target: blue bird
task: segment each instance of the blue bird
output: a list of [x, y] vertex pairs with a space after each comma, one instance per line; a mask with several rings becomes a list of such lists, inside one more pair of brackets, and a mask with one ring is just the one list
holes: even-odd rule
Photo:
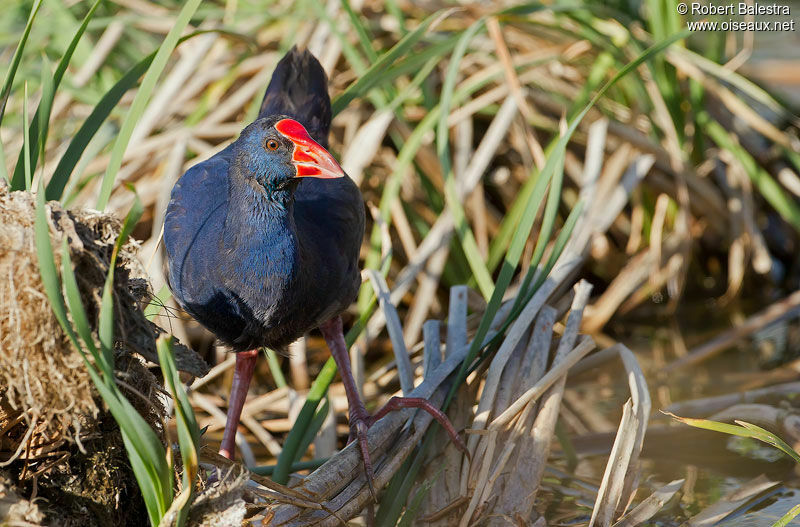
[[219, 454], [232, 459], [235, 448], [235, 434], [260, 347], [282, 350], [305, 333], [319, 326], [336, 362], [348, 397], [351, 438], [358, 440], [371, 492], [373, 475], [367, 445], [367, 430], [376, 419], [397, 408], [416, 407], [431, 412], [459, 445], [463, 445], [445, 416], [425, 399], [395, 398], [373, 417], [366, 410], [353, 381], [340, 315], [355, 299], [361, 282], [358, 261], [365, 225], [365, 209], [360, 191], [327, 150], [331, 110], [324, 70], [311, 53], [294, 48], [277, 64], [256, 120], [243, 130], [236, 141], [219, 153], [189, 169], [174, 186], [165, 217], [164, 235], [170, 288], [182, 308], [236, 352], [236, 362], [225, 430]]

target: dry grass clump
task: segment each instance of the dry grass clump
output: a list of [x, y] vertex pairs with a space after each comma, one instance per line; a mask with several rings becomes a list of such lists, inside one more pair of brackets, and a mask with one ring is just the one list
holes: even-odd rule
[[[34, 238], [34, 199], [30, 193], [8, 192], [6, 185], [0, 187], [0, 290], [0, 466], [8, 467], [9, 485], [26, 490], [20, 495], [30, 495], [31, 485], [54, 506], [58, 517], [98, 525], [122, 521], [144, 510], [117, 424], [106, 411], [81, 358], [58, 323], [42, 286]], [[116, 351], [115, 366], [118, 382], [135, 408], [155, 430], [162, 431], [165, 414], [159, 394], [163, 389], [142, 358], [156, 361], [155, 339], [161, 330], [146, 319], [141, 308], [149, 287], [136, 257], [138, 243], [129, 240], [120, 252], [114, 286]], [[82, 301], [90, 321], [97, 321], [103, 288], [113, 247], [121, 226], [115, 216], [88, 210], [64, 210], [54, 201], [46, 206], [51, 240], [58, 263], [60, 248], [65, 239], [69, 246]], [[183, 346], [178, 361], [180, 368], [198, 376], [206, 373], [205, 363]]]
[[[6, 249], [0, 256], [0, 268], [3, 278], [0, 284], [0, 342], [0, 374], [4, 388], [1, 394], [3, 415], [21, 414], [29, 429], [53, 440], [68, 438], [77, 440], [93, 432], [91, 421], [99, 415], [99, 400], [81, 358], [62, 330], [46, 297], [39, 272], [33, 230], [34, 200], [31, 194], [20, 192], [8, 193], [4, 186], [0, 191], [0, 245]], [[54, 203], [48, 206], [51, 241], [54, 248], [60, 248], [65, 236], [69, 243], [83, 302], [90, 320], [97, 320], [106, 271], [120, 223], [114, 216], [90, 211], [66, 211]], [[135, 259], [136, 243], [128, 242], [120, 255], [120, 271], [115, 284], [115, 328], [122, 344], [119, 354], [126, 355], [131, 351], [148, 353], [147, 344], [155, 352], [154, 331], [139, 309], [140, 294], [145, 286]], [[147, 394], [149, 385], [154, 379], [139, 361], [123, 360], [128, 383]], [[13, 444], [6, 429], [3, 452]]]

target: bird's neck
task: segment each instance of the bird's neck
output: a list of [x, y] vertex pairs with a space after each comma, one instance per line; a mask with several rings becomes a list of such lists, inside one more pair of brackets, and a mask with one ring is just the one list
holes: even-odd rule
[[229, 184], [228, 209], [225, 223], [223, 241], [224, 248], [232, 257], [229, 261], [238, 276], [249, 275], [257, 282], [264, 283], [263, 279], [268, 277], [270, 283], [277, 285], [284, 280], [287, 286], [294, 275], [298, 262], [298, 249], [297, 236], [293, 213], [293, 199], [289, 191], [276, 189], [271, 193], [251, 178], [243, 178], [231, 177]]

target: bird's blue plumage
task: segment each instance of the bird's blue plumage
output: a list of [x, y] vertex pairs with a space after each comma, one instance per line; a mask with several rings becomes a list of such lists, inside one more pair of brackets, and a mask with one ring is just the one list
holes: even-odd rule
[[356, 185], [346, 176], [336, 179], [294, 178], [285, 159], [283, 143], [274, 153], [264, 148], [264, 142], [274, 135], [276, 121], [288, 117], [302, 123], [316, 142], [326, 147], [331, 115], [325, 73], [311, 53], [292, 50], [278, 64], [266, 93], [259, 118], [242, 132], [238, 140], [221, 152], [188, 170], [175, 185], [165, 218], [164, 241], [167, 255], [168, 279], [174, 295], [185, 310], [236, 351], [265, 346], [280, 350], [298, 337], [342, 312], [355, 299], [360, 282], [358, 258], [365, 222], [363, 201]]

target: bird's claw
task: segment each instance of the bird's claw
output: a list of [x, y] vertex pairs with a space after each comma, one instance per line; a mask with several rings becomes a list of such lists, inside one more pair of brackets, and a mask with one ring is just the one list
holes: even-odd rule
[[377, 494], [374, 483], [374, 472], [369, 452], [368, 437], [368, 430], [374, 422], [373, 418], [366, 410], [361, 403], [352, 407], [349, 415], [350, 429], [350, 433], [348, 439], [348, 444], [354, 441], [357, 443], [364, 465], [364, 469], [368, 487], [371, 495], [374, 502], [377, 503]]
[[377, 504], [377, 494], [374, 483], [374, 472], [369, 452], [368, 439], [368, 430], [371, 424], [369, 418], [360, 417], [351, 422], [351, 429], [349, 442], [356, 439], [360, 451], [363, 463], [368, 487], [373, 501]]
[[442, 411], [431, 404], [427, 399], [407, 397], [393, 397], [380, 410], [373, 415], [369, 415], [362, 406], [353, 408], [350, 417], [350, 432], [348, 444], [356, 439], [363, 461], [367, 482], [373, 501], [377, 503], [377, 495], [374, 484], [374, 472], [368, 448], [368, 430], [377, 421], [391, 412], [408, 408], [415, 408], [423, 410], [432, 416], [446, 431], [454, 445], [467, 456], [471, 462], [471, 457], [466, 446], [447, 417]]

